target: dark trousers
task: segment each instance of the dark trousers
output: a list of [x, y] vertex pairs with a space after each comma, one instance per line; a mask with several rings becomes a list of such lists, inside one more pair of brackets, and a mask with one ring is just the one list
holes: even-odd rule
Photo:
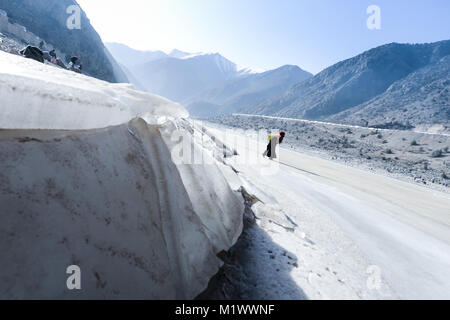
[[267, 146], [267, 148], [266, 153], [267, 157], [271, 157], [272, 155], [272, 151], [271, 140]]

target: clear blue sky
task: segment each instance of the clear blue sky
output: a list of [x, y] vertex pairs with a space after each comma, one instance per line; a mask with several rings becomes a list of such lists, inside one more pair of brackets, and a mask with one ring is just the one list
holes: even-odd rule
[[[174, 48], [190, 52], [218, 52], [239, 65], [254, 68], [271, 69], [286, 64], [295, 64], [314, 74], [339, 61], [351, 57], [371, 48], [390, 42], [419, 43], [450, 39], [450, 0], [249, 0], [77, 0], [105, 42], [119, 42], [140, 50], [162, 50], [167, 52]], [[381, 30], [370, 30], [365, 26], [368, 15], [365, 11], [369, 5], [378, 5], [381, 10]]]

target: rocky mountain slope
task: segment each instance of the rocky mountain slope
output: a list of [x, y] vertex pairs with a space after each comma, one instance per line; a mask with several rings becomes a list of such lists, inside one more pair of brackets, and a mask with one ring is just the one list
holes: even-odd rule
[[[311, 78], [294, 86], [275, 99], [271, 99], [255, 105], [248, 106], [241, 110], [248, 113], [271, 114], [287, 117], [311, 119], [329, 119], [346, 122], [359, 122], [363, 116], [371, 121], [388, 121], [397, 120], [402, 122], [415, 121], [448, 122], [448, 71], [448, 59], [442, 59], [450, 54], [450, 40], [427, 44], [401, 44], [393, 43], [372, 49], [353, 58], [338, 63], [328, 68]], [[422, 92], [420, 99], [419, 94], [410, 95], [418, 89]], [[357, 114], [354, 114], [355, 110], [366, 110]], [[409, 111], [404, 113], [405, 105]], [[423, 95], [428, 91], [433, 94]], [[418, 108], [420, 115], [416, 117]]]
[[21, 25], [53, 46], [66, 54], [62, 59], [67, 61], [72, 56], [76, 56], [80, 57], [83, 67], [85, 73], [94, 77], [111, 82], [127, 82], [127, 79], [114, 59], [108, 52], [103, 44], [101, 39], [91, 24], [85, 13], [81, 10], [81, 29], [76, 29], [70, 30], [67, 26], [66, 22], [70, 15], [66, 11], [69, 6], [78, 4], [73, 0], [48, 0], [44, 1], [24, 0], [0, 0], [0, 8], [7, 12], [9, 22]]
[[426, 124], [448, 124], [450, 117], [450, 55], [443, 58], [436, 63], [425, 67], [396, 82], [382, 94], [367, 102], [331, 117], [329, 119], [336, 122], [357, 123], [363, 119], [367, 119], [369, 125], [374, 125], [401, 122], [416, 126]]

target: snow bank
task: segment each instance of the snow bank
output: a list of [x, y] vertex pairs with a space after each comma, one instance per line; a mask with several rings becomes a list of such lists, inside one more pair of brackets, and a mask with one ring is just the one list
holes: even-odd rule
[[113, 84], [37, 62], [0, 51], [0, 95], [1, 99], [0, 118], [0, 128], [21, 129], [88, 129], [105, 127], [125, 123], [136, 117], [141, 117], [150, 123], [156, 122], [158, 117], [189, 117], [188, 112], [180, 105], [158, 96], [134, 90], [133, 86], [129, 84]]
[[[126, 85], [114, 85], [17, 57], [0, 54], [0, 92], [7, 101], [1, 105], [1, 128], [20, 128], [0, 131], [0, 262], [0, 299], [22, 298], [101, 299], [191, 299], [205, 289], [209, 281], [222, 264], [217, 254], [233, 245], [242, 231], [242, 215], [244, 210], [242, 198], [231, 190], [218, 167], [217, 155], [213, 154], [213, 142], [206, 148], [197, 142], [202, 133], [181, 117], [188, 115], [182, 107], [160, 97], [138, 92]], [[178, 164], [172, 161], [173, 135], [177, 131], [188, 136], [197, 152], [204, 151], [209, 160], [208, 165]], [[66, 268], [77, 264], [81, 269], [81, 290], [68, 290]], [[53, 128], [84, 129], [93, 127], [103, 127], [89, 130], [48, 130]]]

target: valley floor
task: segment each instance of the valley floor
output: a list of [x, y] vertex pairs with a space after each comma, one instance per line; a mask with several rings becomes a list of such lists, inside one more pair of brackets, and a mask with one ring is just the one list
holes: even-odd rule
[[239, 155], [228, 159], [228, 164], [239, 173], [240, 181], [234, 181], [234, 189], [242, 184], [248, 192], [262, 200], [251, 207], [257, 219], [255, 225], [247, 228], [232, 255], [232, 262], [225, 266], [222, 277], [239, 288], [239, 298], [272, 299], [450, 299], [450, 196], [446, 193], [346, 166], [330, 161], [283, 149], [279, 150], [279, 159], [272, 161], [261, 158], [265, 143], [245, 136], [240, 132], [230, 133], [217, 128], [210, 128], [210, 132], [225, 143], [234, 147]]
[[283, 142], [283, 148], [285, 148], [331, 160], [344, 164], [411, 182], [446, 192], [450, 192], [450, 135], [443, 133], [430, 133], [401, 130], [381, 129], [334, 124], [314, 121], [269, 117], [254, 115], [225, 115], [212, 120], [225, 128], [243, 129], [255, 136], [267, 130], [273, 130], [283, 129], [288, 133]]

